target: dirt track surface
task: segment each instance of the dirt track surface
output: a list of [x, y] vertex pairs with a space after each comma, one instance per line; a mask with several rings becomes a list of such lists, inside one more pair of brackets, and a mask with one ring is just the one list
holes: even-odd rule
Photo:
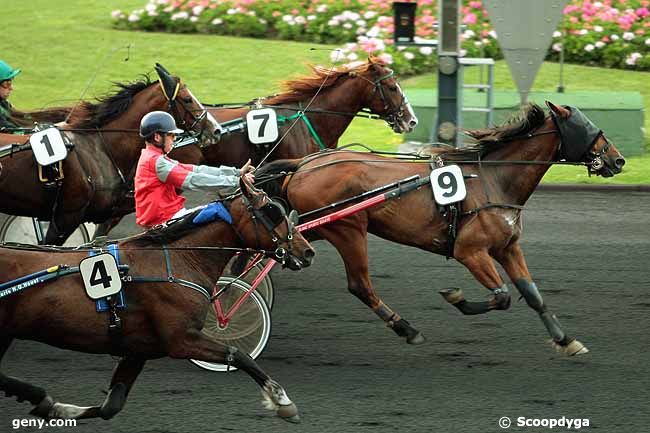
[[[530, 269], [547, 303], [569, 333], [578, 337], [592, 352], [573, 359], [556, 353], [546, 344], [547, 334], [539, 318], [523, 301], [514, 303], [510, 310], [479, 316], [463, 316], [436, 292], [450, 286], [462, 287], [468, 299], [482, 300], [487, 294], [459, 263], [371, 237], [371, 277], [384, 301], [426, 335], [426, 344], [411, 347], [384, 326], [378, 318], [347, 291], [342, 262], [330, 244], [316, 242], [316, 264], [301, 273], [275, 272], [276, 301], [271, 342], [258, 363], [281, 384], [301, 409], [302, 424], [288, 424], [261, 408], [258, 387], [245, 373], [208, 373], [185, 361], [164, 359], [149, 362], [135, 385], [125, 409], [112, 420], [79, 421], [77, 427], [49, 428], [41, 431], [106, 432], [370, 432], [387, 431], [410, 432], [562, 432], [567, 428], [517, 427], [517, 417], [590, 419], [582, 431], [617, 432], [650, 431], [648, 364], [650, 245], [650, 195], [642, 193], [600, 193], [536, 192], [524, 214], [524, 247]], [[73, 353], [30, 342], [15, 341], [3, 361], [3, 371], [44, 387], [58, 400], [81, 405], [100, 404], [115, 361], [111, 357]], [[0, 432], [12, 431], [12, 419], [28, 418], [29, 404], [0, 397]], [[497, 421], [507, 415], [514, 422], [510, 430], [501, 430]], [[118, 227], [118, 237], [134, 229], [131, 219]]]

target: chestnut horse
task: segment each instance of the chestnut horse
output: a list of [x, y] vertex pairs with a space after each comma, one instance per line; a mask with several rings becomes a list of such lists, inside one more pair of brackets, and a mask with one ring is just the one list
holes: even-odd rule
[[226, 133], [217, 145], [184, 147], [172, 151], [171, 156], [183, 162], [238, 166], [244, 164], [249, 157], [256, 165], [271, 151], [267, 160], [302, 157], [325, 148], [336, 148], [339, 139], [348, 127], [357, 113], [364, 109], [386, 121], [396, 133], [406, 133], [414, 130], [418, 121], [393, 72], [379, 59], [371, 57], [366, 62], [345, 66], [331, 70], [323, 67], [312, 67], [312, 74], [283, 82], [283, 93], [257, 100], [248, 107], [216, 108], [209, 110], [226, 129], [231, 129], [230, 125], [240, 125], [249, 110], [256, 107], [270, 107], [275, 109], [278, 115], [288, 119], [279, 128], [279, 138], [285, 137], [275, 148], [276, 142], [266, 146], [255, 145], [249, 141], [246, 131], [237, 131]]
[[155, 65], [160, 80], [152, 83], [147, 76], [140, 81], [128, 84], [118, 84], [120, 90], [94, 104], [86, 102], [74, 109], [67, 123], [60, 128], [74, 146], [62, 164], [63, 177], [59, 181], [51, 182], [47, 185], [39, 180], [39, 170], [28, 142], [29, 136], [4, 134], [0, 139], [12, 143], [18, 141], [25, 145], [0, 147], [2, 170], [0, 174], [0, 193], [3, 198], [0, 204], [0, 212], [15, 215], [34, 217], [51, 222], [45, 238], [45, 244], [62, 244], [78, 225], [87, 221], [100, 223], [112, 218], [121, 217], [133, 211], [133, 207], [123, 207], [124, 197], [132, 188], [132, 181], [139, 156], [144, 144], [138, 133], [140, 119], [151, 110], [164, 110], [170, 112], [181, 127], [193, 131], [206, 141], [215, 140], [218, 126], [214, 119], [181, 81], [173, 77], [161, 65]]
[[89, 255], [87, 250], [29, 246], [0, 248], [0, 274], [11, 281], [0, 292], [0, 358], [5, 354], [13, 339], [29, 339], [66, 349], [90, 353], [104, 353], [123, 357], [114, 370], [107, 397], [101, 406], [83, 407], [54, 401], [43, 389], [0, 373], [0, 391], [21, 401], [26, 400], [35, 406], [32, 414], [45, 418], [110, 418], [121, 410], [132, 386], [147, 360], [168, 356], [173, 358], [194, 359], [231, 365], [246, 372], [261, 386], [267, 408], [276, 409], [279, 416], [292, 421], [298, 421], [298, 411], [281, 386], [267, 375], [247, 354], [209, 339], [201, 331], [210, 303], [211, 289], [226, 264], [238, 248], [247, 247], [263, 250], [270, 256], [296, 270], [309, 265], [314, 255], [312, 248], [295, 229], [296, 218], [289, 218], [278, 204], [271, 202], [264, 193], [242, 183], [243, 195], [225, 202], [233, 222], [220, 220], [197, 225], [193, 223], [197, 212], [139, 235], [118, 241], [121, 262], [129, 266], [128, 277], [123, 278], [123, 290], [128, 308], [119, 312], [122, 327], [118, 335], [109, 332], [106, 314], [96, 312], [93, 300], [86, 296], [81, 277], [69, 267], [59, 268], [63, 276], [35, 284], [23, 283], [22, 291], [16, 279], [48, 267], [64, 264], [74, 266]]
[[[202, 140], [199, 146], [186, 146], [173, 150], [169, 156], [182, 162], [196, 164], [242, 166], [249, 158], [257, 165], [264, 157], [268, 161], [280, 158], [299, 158], [323, 148], [336, 148], [339, 139], [358, 112], [364, 109], [383, 118], [398, 134], [412, 131], [417, 124], [417, 119], [392, 71], [379, 59], [371, 57], [366, 62], [330, 70], [320, 67], [312, 67], [313, 74], [284, 82], [285, 91], [277, 95], [261, 99], [249, 107], [227, 108], [214, 108], [207, 110], [227, 128], [218, 143]], [[266, 146], [251, 144], [245, 131], [238, 131], [232, 124], [241, 124], [249, 110], [258, 105], [275, 108], [279, 117], [283, 115], [286, 120], [279, 128], [279, 137], [286, 135], [282, 141]], [[96, 235], [105, 235], [121, 220], [122, 216], [134, 211], [134, 201], [132, 195], [119, 191], [120, 201], [112, 206], [118, 210], [97, 228]], [[58, 122], [67, 111], [64, 107], [27, 113], [20, 113], [20, 122], [25, 123], [26, 116]], [[134, 168], [137, 157], [132, 161], [123, 163]], [[46, 243], [54, 242], [52, 237], [46, 237]], [[194, 109], [203, 112], [203, 106]], [[14, 136], [8, 135], [9, 140], [15, 140]]]
[[[480, 283], [493, 293], [486, 302], [467, 302], [459, 288], [440, 291], [446, 299], [466, 314], [485, 313], [492, 310], [506, 310], [510, 305], [510, 294], [496, 268], [494, 259], [502, 266], [529, 306], [537, 312], [557, 347], [569, 355], [584, 353], [588, 350], [577, 340], [567, 335], [542, 299], [527, 267], [519, 240], [522, 234], [521, 210], [551, 164], [560, 160], [586, 164], [593, 173], [608, 177], [620, 173], [625, 161], [614, 145], [578, 109], [558, 107], [547, 102], [552, 114], [547, 117], [539, 106], [531, 105], [517, 118], [502, 126], [469, 132], [479, 143], [462, 149], [434, 148], [432, 157], [440, 164], [458, 164], [464, 176], [478, 176], [467, 181], [467, 196], [458, 206], [457, 222], [450, 232], [449, 210], [434, 204], [429, 178], [430, 174], [429, 161], [405, 161], [363, 153], [344, 151], [325, 152], [299, 160], [276, 161], [258, 170], [258, 181], [280, 174], [279, 180], [267, 183], [265, 188], [270, 195], [281, 195], [294, 209], [304, 213], [414, 175], [419, 175], [419, 188], [400, 197], [316, 229], [308, 239], [325, 239], [334, 245], [344, 261], [348, 282], [348, 289], [409, 343], [416, 344], [424, 341], [422, 334], [387, 306], [374, 291], [368, 273], [367, 232], [395, 242], [454, 258], [465, 266]], [[282, 176], [283, 171], [291, 173], [289, 177]], [[449, 235], [456, 231], [455, 241]]]

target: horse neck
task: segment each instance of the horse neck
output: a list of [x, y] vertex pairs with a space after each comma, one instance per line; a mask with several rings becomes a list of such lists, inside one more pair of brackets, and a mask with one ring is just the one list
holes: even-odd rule
[[[346, 78], [342, 78], [342, 83], [323, 90], [315, 99], [309, 107], [324, 110], [355, 114], [363, 108], [367, 101], [368, 89], [368, 85], [359, 85], [361, 79]], [[310, 120], [326, 147], [331, 148], [336, 148], [339, 139], [348, 127], [354, 118], [352, 115], [321, 114], [307, 113]], [[306, 99], [303, 104], [303, 107], [308, 103], [310, 99]]]
[[[512, 204], [524, 204], [533, 192], [552, 164], [517, 164], [507, 165], [494, 165], [490, 170], [494, 177], [497, 187], [504, 193], [507, 200]], [[490, 154], [483, 158], [487, 160], [512, 161], [552, 161], [556, 156], [560, 141], [558, 134], [549, 133], [526, 139], [514, 140], [501, 149]], [[555, 129], [550, 119], [545, 122], [544, 127], [540, 128], [535, 132], [548, 131]]]
[[[156, 83], [139, 92], [123, 113], [100, 128], [100, 137], [125, 175], [132, 172], [139, 158], [141, 150], [144, 146], [144, 141], [138, 134], [140, 122], [144, 115], [155, 110], [167, 111], [168, 107], [166, 99], [160, 93], [158, 84]], [[127, 131], [110, 132], [112, 130], [129, 130]]]
[[220, 251], [216, 248], [222, 247], [229, 248], [234, 248], [239, 247], [241, 243], [236, 233], [228, 223], [219, 221], [208, 223], [197, 227], [189, 233], [176, 240], [170, 242], [166, 245], [172, 249], [175, 247], [195, 247], [199, 246], [208, 247], [215, 247], [215, 251], [205, 250], [182, 250], [176, 251], [175, 255], [186, 258], [185, 260], [192, 263], [191, 267], [202, 272], [207, 275], [216, 280], [221, 274], [226, 265], [235, 254], [235, 252], [226, 250]]

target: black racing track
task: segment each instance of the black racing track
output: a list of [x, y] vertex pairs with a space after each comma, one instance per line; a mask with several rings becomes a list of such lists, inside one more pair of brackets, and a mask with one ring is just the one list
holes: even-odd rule
[[[517, 427], [517, 417], [589, 419], [589, 432], [650, 432], [648, 385], [650, 288], [650, 195], [641, 193], [538, 192], [530, 199], [524, 219], [525, 234], [523, 243], [530, 269], [548, 304], [556, 312], [566, 330], [587, 345], [591, 353], [571, 359], [555, 353], [546, 343], [547, 335], [542, 323], [524, 302], [515, 302], [509, 311], [464, 317], [437, 294], [439, 288], [461, 286], [469, 299], [480, 300], [487, 294], [461, 265], [443, 258], [371, 237], [370, 242], [372, 279], [386, 302], [424, 333], [428, 342], [416, 347], [407, 345], [347, 291], [341, 260], [329, 244], [318, 242], [315, 265], [301, 273], [275, 272], [277, 303], [273, 312], [273, 332], [270, 344], [258, 363], [284, 386], [301, 410], [302, 424], [289, 425], [261, 407], [258, 386], [244, 373], [208, 373], [185, 361], [159, 360], [149, 362], [136, 384], [124, 411], [111, 421], [80, 421], [77, 427], [43, 430], [83, 432], [380, 432], [499, 432], [498, 420], [505, 415], [513, 420], [509, 431], [558, 432], [567, 428]], [[58, 400], [83, 405], [100, 404], [115, 361], [108, 356], [78, 354], [20, 340], [11, 347], [3, 362], [3, 371], [45, 387]], [[27, 417], [30, 405], [0, 397], [0, 432], [12, 431], [12, 419]], [[115, 234], [122, 235], [133, 229], [133, 224], [123, 223]]]

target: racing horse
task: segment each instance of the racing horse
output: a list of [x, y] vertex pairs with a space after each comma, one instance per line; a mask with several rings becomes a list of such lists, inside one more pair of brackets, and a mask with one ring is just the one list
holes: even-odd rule
[[[15, 215], [34, 217], [51, 222], [44, 240], [46, 244], [62, 244], [78, 225], [88, 221], [98, 223], [133, 212], [133, 208], [122, 206], [125, 196], [131, 188], [137, 162], [144, 144], [138, 133], [140, 119], [151, 110], [164, 110], [173, 115], [180, 126], [198, 135], [200, 140], [210, 142], [217, 139], [218, 123], [180, 80], [174, 77], [158, 63], [155, 68], [160, 80], [153, 82], [146, 76], [132, 83], [116, 85], [120, 90], [94, 103], [85, 102], [73, 108], [68, 120], [60, 129], [71, 144], [71, 150], [64, 161], [57, 180], [46, 183], [39, 181], [39, 168], [29, 145], [20, 143], [0, 148], [2, 168], [0, 175], [0, 212]], [[30, 136], [5, 135], [5, 140], [14, 143], [18, 139], [26, 143]]]
[[[367, 61], [332, 69], [312, 65], [312, 74], [285, 81], [283, 85], [284, 91], [278, 94], [253, 101], [251, 107], [213, 108], [209, 110], [229, 133], [225, 133], [217, 145], [183, 147], [173, 151], [170, 156], [183, 162], [238, 166], [244, 164], [249, 158], [257, 165], [269, 150], [268, 160], [302, 157], [326, 148], [336, 148], [339, 139], [359, 112], [364, 110], [385, 120], [396, 133], [408, 133], [416, 127], [418, 120], [412, 108], [392, 71], [379, 58], [369, 57]], [[283, 120], [279, 128], [279, 138], [285, 137], [276, 148], [276, 142], [264, 146], [251, 143], [245, 131], [238, 132], [250, 108], [272, 107]]]
[[[511, 301], [508, 289], [497, 270], [494, 260], [502, 266], [521, 295], [542, 320], [556, 348], [569, 355], [587, 353], [586, 347], [565, 332], [543, 299], [528, 269], [519, 241], [522, 235], [521, 210], [551, 164], [560, 160], [585, 164], [592, 173], [609, 177], [621, 172], [625, 161], [617, 149], [596, 126], [577, 109], [560, 107], [548, 102], [549, 116], [537, 105], [530, 105], [518, 116], [501, 126], [468, 132], [478, 141], [472, 146], [457, 149], [437, 147], [431, 151], [437, 165], [457, 164], [468, 179], [466, 186], [467, 194], [455, 211], [449, 207], [437, 206], [432, 197], [429, 160], [406, 161], [364, 153], [345, 151], [324, 152], [299, 160], [276, 161], [258, 170], [257, 181], [268, 180], [264, 187], [270, 195], [283, 197], [293, 208], [303, 213], [358, 195], [398, 180], [417, 175], [417, 179], [400, 185], [401, 196], [316, 229], [308, 239], [326, 239], [337, 249], [345, 264], [349, 291], [375, 312], [384, 322], [409, 343], [418, 344], [424, 341], [424, 335], [382, 301], [373, 289], [368, 270], [367, 232], [395, 242], [454, 258], [465, 266], [480, 283], [492, 292], [487, 301], [475, 302], [466, 300], [461, 290], [456, 288], [442, 290], [441, 294], [464, 314], [478, 314], [509, 308]], [[444, 183], [451, 185], [451, 179], [444, 179]]]
[[[368, 61], [331, 70], [320, 67], [312, 67], [313, 74], [286, 81], [282, 93], [255, 101], [252, 107], [273, 107], [283, 122], [279, 129], [279, 137], [286, 135], [268, 157], [268, 161], [280, 158], [299, 158], [323, 148], [336, 148], [339, 139], [358, 112], [364, 109], [381, 117], [398, 133], [407, 133], [414, 129], [418, 121], [393, 72], [378, 58], [370, 57]], [[169, 156], [182, 162], [196, 164], [241, 166], [250, 158], [256, 165], [276, 143], [266, 146], [251, 144], [245, 131], [239, 129], [251, 107], [235, 108], [209, 108], [208, 110], [226, 129], [218, 143], [202, 139], [199, 146], [187, 146], [176, 148]], [[121, 200], [113, 206], [119, 210], [97, 227], [96, 236], [106, 235], [121, 220], [122, 216], [134, 211], [133, 195], [121, 193]], [[44, 110], [26, 114], [54, 120], [59, 119], [66, 108], [55, 108], [48, 110]], [[46, 243], [52, 242], [52, 237], [46, 237]], [[203, 107], [199, 107], [200, 112], [204, 114]], [[306, 108], [312, 98], [312, 103]]]
[[[122, 357], [114, 370], [106, 399], [101, 406], [83, 407], [55, 401], [44, 389], [0, 373], [0, 388], [8, 397], [16, 396], [19, 402], [26, 400], [35, 406], [31, 414], [45, 418], [111, 418], [122, 409], [133, 384], [147, 360], [164, 357], [201, 360], [227, 364], [245, 371], [261, 386], [266, 408], [277, 410], [278, 415], [291, 421], [298, 421], [298, 410], [282, 387], [264, 372], [247, 354], [209, 339], [201, 331], [210, 303], [210, 289], [238, 248], [245, 247], [257, 249], [294, 270], [309, 266], [314, 255], [311, 245], [295, 230], [296, 215], [286, 215], [282, 207], [242, 180], [240, 184], [243, 194], [225, 201], [226, 216], [211, 222], [195, 223], [205, 208], [183, 218], [117, 242], [120, 261], [129, 267], [122, 279], [127, 308], [120, 313], [121, 327], [119, 334], [109, 332], [105, 315], [95, 311], [95, 304], [84, 292], [84, 284], [73, 268], [63, 264], [75, 265], [88, 256], [88, 250], [36, 246], [0, 247], [0, 272], [5, 279], [14, 279], [0, 286], [0, 360], [14, 339], [29, 339], [66, 349], [90, 353], [104, 353]], [[21, 277], [49, 266], [55, 268], [56, 277], [33, 284]], [[95, 276], [103, 283], [108, 274], [105, 268]]]

